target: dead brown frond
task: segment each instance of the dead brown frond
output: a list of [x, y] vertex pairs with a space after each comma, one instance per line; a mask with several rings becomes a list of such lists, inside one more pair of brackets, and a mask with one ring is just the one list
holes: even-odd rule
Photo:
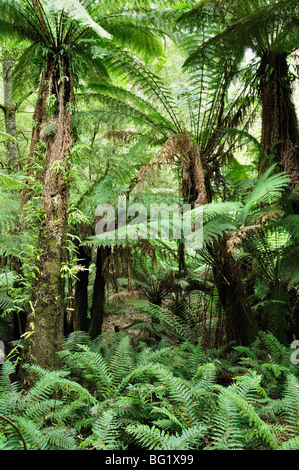
[[107, 139], [124, 144], [129, 144], [135, 141], [137, 137], [137, 135], [135, 131], [123, 130], [110, 130], [105, 133], [104, 137]]
[[182, 134], [177, 134], [169, 137], [152, 159], [145, 165], [140, 170], [137, 180], [139, 186], [142, 184], [149, 172], [159, 171], [163, 167], [179, 164], [181, 169], [181, 191], [185, 201], [191, 201], [197, 204], [205, 204], [207, 201], [204, 173], [202, 164], [202, 160], [199, 148], [195, 141], [190, 136], [186, 129]]

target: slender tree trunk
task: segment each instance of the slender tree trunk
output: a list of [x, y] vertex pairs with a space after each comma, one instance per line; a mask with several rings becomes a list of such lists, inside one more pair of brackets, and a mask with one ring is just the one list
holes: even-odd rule
[[[17, 107], [14, 101], [12, 91], [12, 79], [11, 77], [13, 69], [13, 60], [4, 50], [2, 58], [3, 80], [3, 99], [4, 101], [1, 107], [4, 113], [5, 125], [5, 132], [11, 136], [15, 139], [17, 138], [16, 119], [16, 113]], [[17, 168], [19, 164], [19, 151], [17, 142], [7, 139], [6, 142], [7, 166], [11, 168]]]
[[[29, 165], [29, 174], [33, 169], [33, 165], [37, 162], [41, 163], [39, 178], [43, 185], [41, 198], [43, 211], [43, 215], [40, 222], [39, 253], [36, 263], [36, 277], [31, 298], [31, 311], [28, 316], [27, 331], [27, 337], [24, 346], [24, 362], [37, 363], [41, 366], [52, 369], [60, 366], [60, 361], [56, 352], [60, 350], [62, 346], [64, 318], [64, 284], [61, 274], [61, 266], [64, 260], [64, 250], [66, 241], [67, 219], [69, 200], [69, 161], [72, 142], [71, 137], [71, 127], [70, 110], [68, 104], [74, 104], [73, 80], [69, 60], [65, 55], [51, 59], [42, 79], [39, 96], [34, 113], [35, 125], [33, 129]], [[28, 193], [24, 193], [24, 201], [28, 197]]]
[[[274, 154], [274, 160], [280, 164], [281, 170], [287, 172], [291, 178], [290, 187], [292, 191], [299, 183], [299, 138], [298, 123], [294, 104], [292, 100], [292, 89], [286, 54], [277, 54], [265, 53], [262, 60], [259, 72], [260, 78], [260, 88], [262, 107], [262, 128], [261, 143], [267, 152]], [[259, 164], [259, 172], [262, 173], [265, 168], [265, 163], [262, 159]], [[298, 201], [294, 208], [296, 213], [298, 213]]]
[[74, 327], [75, 331], [83, 331], [87, 332], [89, 323], [88, 316], [88, 295], [89, 273], [89, 268], [91, 261], [91, 257], [90, 248], [82, 246], [78, 246], [78, 263], [82, 268], [77, 275], [77, 279], [75, 289], [75, 299], [74, 303], [75, 313], [75, 323]]
[[105, 297], [105, 291], [106, 285], [105, 278], [103, 270], [104, 269], [104, 265], [109, 255], [108, 248], [104, 247], [97, 247], [96, 268], [96, 274], [94, 284], [93, 293], [93, 297], [91, 311], [91, 318], [89, 328], [89, 334], [91, 338], [95, 338], [102, 333], [102, 328], [104, 315]]

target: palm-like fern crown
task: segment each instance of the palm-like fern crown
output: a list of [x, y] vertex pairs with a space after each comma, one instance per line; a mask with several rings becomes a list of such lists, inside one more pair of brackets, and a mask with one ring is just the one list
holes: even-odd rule
[[219, 19], [214, 24], [209, 36], [205, 38], [197, 49], [191, 53], [187, 60], [188, 65], [213, 56], [223, 57], [223, 54], [234, 54], [243, 53], [250, 48], [260, 57], [267, 52], [275, 53], [288, 54], [297, 47], [298, 39], [298, 2], [292, 0], [288, 1], [284, 0], [273, 1], [265, 0], [256, 0], [245, 2], [237, 0], [231, 0], [212, 2], [208, 0], [203, 0], [181, 18], [190, 24], [200, 26], [200, 21], [207, 16]]
[[144, 8], [149, 6], [149, 1], [130, 2], [124, 7], [123, 2], [116, 0], [109, 2], [90, 0], [48, 0], [2, 0], [0, 4], [2, 13], [0, 24], [1, 34], [20, 38], [28, 42], [28, 46], [19, 61], [20, 65], [15, 72], [15, 78], [23, 79], [29, 71], [32, 76], [32, 62], [34, 66], [33, 76], [38, 77], [45, 63], [51, 56], [67, 54], [72, 60], [73, 71], [75, 76], [89, 75], [107, 77], [108, 73], [103, 63], [103, 58], [111, 55], [116, 47], [123, 46], [135, 52], [142, 52], [148, 57], [162, 53], [162, 45], [150, 22], [150, 16]]

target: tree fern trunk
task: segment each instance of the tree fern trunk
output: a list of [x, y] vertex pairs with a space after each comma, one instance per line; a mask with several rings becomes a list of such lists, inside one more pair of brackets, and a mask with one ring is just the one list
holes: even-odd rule
[[[25, 344], [24, 362], [37, 363], [41, 366], [51, 369], [56, 368], [60, 363], [56, 352], [61, 349], [63, 336], [64, 314], [64, 284], [61, 274], [61, 266], [64, 260], [64, 252], [66, 240], [68, 206], [69, 202], [69, 159], [72, 142], [71, 137], [71, 126], [70, 111], [68, 105], [74, 103], [73, 80], [69, 61], [64, 55], [58, 58], [53, 57], [49, 62], [41, 83], [39, 99], [37, 101], [34, 115], [35, 125], [33, 129], [29, 168], [31, 171], [35, 156], [42, 164], [42, 168], [39, 172], [39, 178], [43, 185], [41, 198], [43, 213], [40, 221], [39, 234], [39, 252], [36, 262], [36, 277], [31, 298], [31, 311], [28, 317], [27, 330], [27, 337]], [[43, 153], [36, 151], [39, 143], [43, 144]]]
[[224, 309], [225, 315], [225, 329], [227, 342], [235, 341], [239, 344], [244, 345], [250, 345], [254, 340], [258, 333], [258, 325], [255, 317], [252, 311], [246, 290], [246, 287], [242, 280], [242, 273], [240, 267], [233, 257], [232, 253], [228, 251], [225, 237], [214, 244], [214, 246], [208, 249], [213, 258], [213, 270], [215, 283], [217, 288], [220, 301]]
[[[259, 71], [260, 79], [260, 87], [262, 106], [262, 126], [261, 143], [267, 152], [272, 153], [273, 151], [275, 161], [279, 164], [282, 171], [286, 171], [289, 175], [291, 180], [289, 189], [293, 190], [299, 183], [299, 137], [297, 117], [294, 104], [292, 100], [292, 92], [290, 75], [289, 73], [286, 54], [272, 54], [268, 52], [264, 54]], [[265, 162], [261, 160], [259, 163], [259, 168], [260, 174], [265, 168]], [[299, 208], [298, 202], [294, 204], [295, 213], [298, 213]]]

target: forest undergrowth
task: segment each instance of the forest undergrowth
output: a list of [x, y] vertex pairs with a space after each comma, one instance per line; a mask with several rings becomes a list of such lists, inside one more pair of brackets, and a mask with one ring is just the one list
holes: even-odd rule
[[0, 450], [137, 450], [299, 450], [299, 382], [295, 351], [281, 344], [271, 333], [261, 332], [251, 347], [234, 346], [204, 350], [200, 338], [197, 343], [182, 341], [175, 344], [166, 336], [154, 346], [143, 341], [133, 342], [129, 330], [105, 333], [93, 340], [84, 332], [76, 331], [65, 338], [63, 350], [59, 354], [63, 364], [59, 370], [52, 371], [46, 370], [37, 365], [28, 365], [28, 371], [35, 379], [35, 385], [28, 390], [23, 390], [16, 378], [17, 363], [7, 359], [1, 367], [0, 398]]

